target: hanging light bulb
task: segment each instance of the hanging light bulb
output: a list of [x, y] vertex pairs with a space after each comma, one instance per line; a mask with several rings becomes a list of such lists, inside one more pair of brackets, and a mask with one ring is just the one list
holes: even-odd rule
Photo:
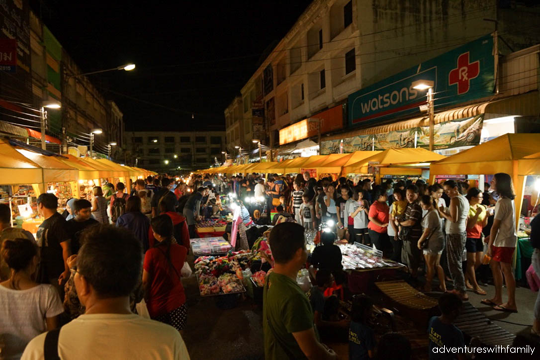
[[192, 113], [192, 119], [194, 119], [194, 113]]

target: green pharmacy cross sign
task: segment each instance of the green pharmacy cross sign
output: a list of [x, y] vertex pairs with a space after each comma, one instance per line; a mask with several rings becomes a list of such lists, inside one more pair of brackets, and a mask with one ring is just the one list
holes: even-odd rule
[[366, 125], [376, 125], [394, 119], [419, 113], [419, 106], [426, 103], [427, 90], [417, 90], [412, 87], [412, 83], [419, 80], [434, 81], [434, 103], [436, 108], [445, 107], [491, 96], [494, 91], [494, 70], [493, 39], [492, 35], [487, 35], [388, 78], [351, 94], [348, 99], [349, 113], [349, 126]]

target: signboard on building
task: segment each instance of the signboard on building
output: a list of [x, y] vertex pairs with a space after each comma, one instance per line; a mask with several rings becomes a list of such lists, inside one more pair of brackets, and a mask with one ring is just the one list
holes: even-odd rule
[[[376, 134], [362, 135], [341, 139], [336, 139], [322, 142], [321, 154], [324, 155], [338, 153], [343, 146], [343, 153], [351, 153], [357, 151], [381, 151], [389, 149], [409, 148], [420, 147], [429, 149], [429, 126], [419, 126], [408, 129], [385, 132]], [[479, 145], [483, 123], [483, 114], [475, 117], [465, 118], [434, 125], [434, 146], [436, 150], [446, 149], [465, 146], [470, 146]]]
[[0, 38], [0, 71], [7, 72], [12, 72], [10, 73], [16, 72], [17, 60], [17, 40], [13, 39]]
[[480, 38], [379, 82], [350, 95], [348, 99], [349, 109], [349, 126], [366, 125], [371, 125], [389, 120], [419, 113], [419, 106], [426, 103], [427, 89], [422, 91], [414, 89], [412, 85], [414, 81], [425, 80], [434, 81], [434, 98], [435, 108], [457, 104], [493, 95], [495, 83], [494, 74], [493, 39], [491, 35], [487, 35]]
[[[3, 70], [0, 74], [0, 96], [1, 98], [29, 104], [33, 103], [32, 84], [30, 69], [31, 64], [30, 55], [30, 28], [29, 24], [30, 10], [29, 1], [2, 1], [0, 8], [0, 29], [1, 48], [2, 57], [1, 61]], [[13, 51], [14, 45], [16, 54]]]
[[253, 138], [261, 140], [265, 139], [264, 118], [264, 106], [262, 100], [255, 100], [252, 105], [252, 126]]
[[343, 128], [343, 105], [339, 105], [306, 119], [280, 130], [279, 135], [279, 141], [280, 145], [284, 145], [293, 142], [315, 136], [318, 134], [319, 120], [321, 124], [321, 134], [323, 134]]

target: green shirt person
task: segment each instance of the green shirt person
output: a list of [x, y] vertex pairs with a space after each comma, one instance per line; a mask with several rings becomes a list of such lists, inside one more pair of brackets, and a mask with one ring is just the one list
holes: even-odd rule
[[268, 275], [267, 281], [264, 291], [263, 323], [264, 333], [265, 359], [269, 360], [276, 359], [337, 359], [336, 353], [319, 342], [317, 333], [314, 325], [313, 312], [308, 299], [296, 282], [296, 277], [299, 270], [304, 267], [307, 260], [307, 254], [304, 237], [304, 229], [301, 225], [294, 223], [281, 223], [273, 228], [269, 238], [269, 242], [275, 262], [274, 271]]

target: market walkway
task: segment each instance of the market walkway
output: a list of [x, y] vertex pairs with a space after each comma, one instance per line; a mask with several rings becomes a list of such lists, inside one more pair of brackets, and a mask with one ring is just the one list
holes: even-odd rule
[[[227, 310], [219, 309], [216, 305], [216, 298], [200, 298], [196, 277], [192, 276], [191, 278], [183, 280], [188, 301], [189, 312], [188, 317], [188, 323], [184, 337], [189, 352], [192, 359], [197, 360], [209, 359], [240, 360], [264, 359], [264, 350], [261, 309], [256, 307], [251, 299], [239, 303], [237, 307]], [[519, 313], [513, 314], [497, 312], [490, 307], [480, 304], [481, 299], [487, 297], [468, 292], [470, 303], [487, 316], [493, 323], [514, 334], [522, 334], [527, 337], [533, 317], [534, 302], [537, 294], [532, 292], [527, 288], [520, 287], [515, 290], [518, 301]], [[427, 336], [424, 342], [417, 341], [413, 343], [413, 348], [418, 347], [417, 351], [423, 353], [425, 348], [425, 355], [427, 360]], [[347, 359], [347, 344], [340, 345], [328, 344]], [[418, 328], [413, 330], [414, 326], [411, 321], [408, 332], [413, 331], [411, 338], [420, 337], [426, 330]], [[495, 292], [492, 285], [483, 287], [490, 297]], [[382, 299], [382, 293], [374, 294], [374, 299]], [[401, 328], [407, 328], [407, 326], [401, 326], [397, 326]], [[402, 319], [398, 323], [408, 320]]]

